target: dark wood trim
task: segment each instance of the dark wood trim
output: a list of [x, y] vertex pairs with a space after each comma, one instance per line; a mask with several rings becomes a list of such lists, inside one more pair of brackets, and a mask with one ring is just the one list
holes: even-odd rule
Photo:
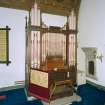
[[0, 30], [11, 30], [7, 25], [6, 28], [0, 28]]
[[28, 25], [27, 20], [27, 15], [25, 18], [26, 23], [25, 24], [25, 29], [27, 30]]
[[0, 61], [0, 65], [1, 63], [4, 64], [6, 63], [7, 64], [11, 63], [11, 61], [6, 62], [8, 61]]
[[70, 35], [69, 30], [69, 25], [68, 16], [67, 18], [67, 22], [66, 27], [67, 31], [66, 36], [66, 63], [69, 67], [69, 33]]
[[47, 32], [52, 33], [63, 33], [65, 35], [69, 33], [70, 34], [76, 34], [77, 32], [77, 30], [73, 30], [67, 29], [69, 30], [63, 30], [59, 27], [52, 27], [52, 26], [48, 28], [43, 28], [40, 26], [33, 26], [32, 24], [31, 29], [31, 31], [42, 31], [44, 33], [49, 33]]
[[6, 28], [0, 28], [0, 30], [5, 30], [6, 32], [6, 53], [5, 51], [6, 55], [6, 61], [0, 61], [0, 63], [1, 63], [5, 64], [5, 62], [8, 66], [10, 62], [11, 64], [11, 61], [9, 61], [9, 31], [11, 30], [7, 25]]
[[30, 68], [30, 70], [36, 70], [42, 72], [48, 73], [54, 71], [54, 70], [45, 71], [41, 69], [35, 68]]
[[7, 49], [6, 53], [7, 63], [8, 66], [9, 62], [9, 33], [7, 29], [8, 29], [8, 26], [6, 26], [6, 45], [7, 43], [6, 48], [7, 46], [6, 51]]

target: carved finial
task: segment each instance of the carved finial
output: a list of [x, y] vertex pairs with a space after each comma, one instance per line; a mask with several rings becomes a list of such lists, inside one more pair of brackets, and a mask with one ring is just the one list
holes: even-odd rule
[[27, 16], [25, 17], [26, 23], [25, 27], [27, 28]]

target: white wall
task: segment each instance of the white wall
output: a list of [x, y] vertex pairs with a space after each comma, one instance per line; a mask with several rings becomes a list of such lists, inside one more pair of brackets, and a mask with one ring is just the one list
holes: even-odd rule
[[98, 83], [105, 86], [105, 11], [104, 13], [105, 7], [105, 0], [82, 0], [80, 8], [79, 21], [79, 25], [78, 29], [79, 27], [78, 40], [78, 69], [81, 70], [85, 70], [83, 71], [87, 70], [85, 68], [85, 55], [83, 51], [80, 49], [83, 47], [94, 47], [98, 48], [98, 52], [96, 53], [100, 54], [102, 53], [103, 57], [104, 55], [102, 62], [98, 59], [97, 60], [97, 70], [96, 68], [97, 76], [97, 81], [95, 81], [89, 78], [86, 79], [90, 79], [88, 80]]
[[9, 86], [13, 86], [15, 81], [21, 81], [25, 80], [25, 17], [28, 13], [25, 11], [21, 11], [13, 9], [1, 8], [0, 9], [0, 27], [5, 27], [7, 25], [11, 28], [9, 38], [9, 49], [10, 53], [9, 58], [11, 62], [8, 66], [5, 64], [0, 64], [0, 88]]

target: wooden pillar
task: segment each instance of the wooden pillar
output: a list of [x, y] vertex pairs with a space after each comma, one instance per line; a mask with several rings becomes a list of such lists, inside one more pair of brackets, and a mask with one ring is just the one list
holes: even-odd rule
[[[26, 28], [26, 50], [25, 63], [25, 83], [26, 91], [27, 89], [28, 90], [29, 84], [29, 77], [30, 73], [31, 61], [31, 24], [30, 11], [29, 12], [29, 17], [28, 26]], [[28, 92], [28, 91], [27, 91], [27, 92]]]
[[[77, 85], [77, 80], [76, 82], [77, 78], [77, 49], [78, 45], [77, 38], [77, 32], [75, 35], [75, 76], [76, 74], [75, 78], [76, 76], [75, 81]], [[78, 13], [79, 12], [75, 11], [76, 21], [76, 25], [75, 30], [78, 31]]]
[[67, 31], [66, 36], [66, 63], [68, 67], [69, 65], [69, 17], [67, 17], [67, 21], [66, 28]]
[[[40, 32], [40, 67], [42, 63], [42, 30]], [[40, 9], [40, 27], [42, 28], [42, 14]]]

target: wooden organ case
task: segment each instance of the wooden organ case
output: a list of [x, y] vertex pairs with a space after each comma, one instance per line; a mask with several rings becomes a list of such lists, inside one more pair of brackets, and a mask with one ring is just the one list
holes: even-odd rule
[[[28, 90], [29, 95], [30, 95], [43, 100], [48, 101], [61, 97], [74, 94], [73, 93], [73, 86], [76, 85], [76, 73], [77, 69], [76, 65], [77, 53], [77, 35], [76, 37], [77, 31], [77, 20], [78, 9], [74, 9], [76, 8], [74, 7], [80, 7], [76, 4], [80, 4], [75, 1], [75, 6], [71, 6], [71, 7], [64, 10], [62, 8], [63, 3], [63, 2], [68, 4], [69, 2], [72, 3], [71, 0], [60, 0], [62, 1], [57, 0], [53, 0], [49, 2], [49, 0], [36, 0], [29, 14], [29, 21], [27, 26], [26, 24], [26, 32], [27, 38], [26, 45], [27, 43], [26, 54], [26, 74], [27, 78]], [[43, 13], [49, 13], [54, 14], [61, 15], [66, 17], [66, 23], [62, 26], [47, 26], [43, 21]], [[58, 6], [57, 10], [54, 8]], [[61, 12], [61, 8], [63, 11], [64, 12]], [[50, 21], [55, 21], [53, 20], [52, 20]]]

